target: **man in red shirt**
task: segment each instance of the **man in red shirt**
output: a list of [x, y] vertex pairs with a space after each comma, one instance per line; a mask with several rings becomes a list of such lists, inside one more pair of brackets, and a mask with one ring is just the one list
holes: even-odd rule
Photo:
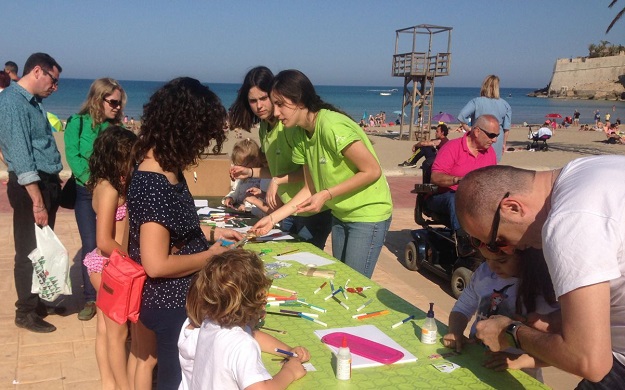
[[450, 216], [450, 226], [455, 236], [458, 246], [458, 254], [464, 257], [472, 252], [469, 242], [469, 237], [461, 228], [455, 212], [455, 192], [460, 181], [466, 174], [479, 168], [496, 164], [496, 154], [491, 145], [495, 143], [500, 131], [498, 119], [491, 115], [483, 115], [478, 117], [471, 129], [461, 138], [448, 141], [445, 146], [438, 152], [432, 168], [431, 183], [439, 186], [439, 192], [426, 200], [426, 206], [434, 212]]

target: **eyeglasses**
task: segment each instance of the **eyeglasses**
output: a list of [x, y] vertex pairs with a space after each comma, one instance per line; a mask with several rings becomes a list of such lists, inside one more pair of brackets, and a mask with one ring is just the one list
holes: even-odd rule
[[52, 82], [54, 86], [58, 86], [59, 80], [59, 79], [54, 77], [51, 73], [46, 70], [42, 68], [41, 67], [42, 72], [51, 78]]
[[491, 133], [486, 131], [482, 128], [478, 126], [474, 126], [474, 128], [476, 128], [483, 132], [489, 139], [493, 139], [498, 137], [499, 135], [499, 133]]
[[505, 194], [499, 203], [495, 212], [491, 229], [491, 234], [490, 241], [487, 245], [480, 240], [474, 237], [471, 237], [471, 245], [477, 249], [484, 247], [488, 250], [493, 253], [498, 253], [501, 247], [507, 246], [506, 242], [497, 242], [497, 238], [500, 221], [500, 216], [501, 204], [505, 199], [509, 197], [510, 192], [506, 192]]
[[113, 108], [121, 107], [122, 103], [122, 101], [118, 100], [103, 98], [104, 101], [109, 104], [110, 107]]

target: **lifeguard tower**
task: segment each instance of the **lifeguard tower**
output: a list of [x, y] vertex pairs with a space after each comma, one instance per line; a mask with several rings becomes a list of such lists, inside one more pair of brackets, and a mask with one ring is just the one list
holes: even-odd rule
[[[434, 97], [434, 90], [435, 78], [449, 75], [451, 59], [451, 32], [454, 28], [424, 24], [408, 27], [396, 31], [395, 53], [393, 57], [392, 76], [397, 77], [404, 77], [403, 100], [400, 118], [400, 139], [405, 138], [419, 140], [430, 140], [430, 129]], [[410, 35], [412, 39], [411, 51], [406, 52], [406, 46], [400, 45], [400, 36]], [[427, 51], [417, 51], [418, 37], [424, 37], [428, 39]], [[433, 38], [438, 34], [446, 34], [447, 40], [446, 44], [439, 42], [434, 42]], [[405, 129], [406, 106], [410, 106], [409, 123]], [[437, 54], [432, 54], [438, 50]]]

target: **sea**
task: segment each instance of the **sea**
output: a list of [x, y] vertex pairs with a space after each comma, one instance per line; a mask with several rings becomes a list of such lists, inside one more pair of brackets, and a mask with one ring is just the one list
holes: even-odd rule
[[[535, 90], [531, 88], [500, 88], [500, 94], [512, 107], [512, 125], [519, 125], [524, 123], [537, 124], [544, 122], [546, 114], [558, 113], [563, 117], [572, 116], [576, 108], [580, 113], [580, 123], [594, 124], [594, 113], [597, 109], [603, 115], [609, 112], [614, 122], [618, 118], [625, 119], [625, 101], [609, 101], [541, 98], [526, 96]], [[337, 106], [357, 121], [370, 115], [375, 115], [382, 111], [386, 113], [387, 122], [394, 121], [401, 115], [402, 105], [402, 86], [340, 86], [320, 85], [315, 87], [322, 100]], [[45, 109], [56, 115], [62, 120], [77, 112], [85, 99], [93, 79], [60, 79], [59, 89], [43, 102]], [[434, 87], [432, 115], [442, 112], [451, 114], [455, 117], [469, 100], [479, 95], [480, 88]], [[143, 105], [148, 102], [150, 96], [166, 82], [119, 80], [129, 97], [124, 112], [130, 118], [141, 119]], [[204, 83], [219, 96], [223, 105], [227, 108], [234, 102], [240, 84], [228, 83]], [[405, 111], [409, 116], [409, 106]]]

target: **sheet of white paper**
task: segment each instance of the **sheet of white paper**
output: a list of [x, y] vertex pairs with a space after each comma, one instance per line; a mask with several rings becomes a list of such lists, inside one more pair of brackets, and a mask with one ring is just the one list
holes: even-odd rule
[[309, 362], [302, 364], [306, 371], [308, 372], [317, 371], [315, 367]]
[[208, 215], [212, 212], [218, 212], [223, 213], [225, 212], [224, 209], [215, 208], [207, 207], [203, 207], [197, 210], [197, 212], [198, 215]]
[[260, 237], [255, 238], [255, 241], [258, 242], [274, 241], [285, 240], [294, 239], [294, 237], [289, 234], [278, 229], [271, 229], [267, 234]]
[[273, 256], [277, 259], [283, 261], [295, 261], [304, 265], [318, 266], [322, 266], [330, 264], [335, 262], [324, 257], [308, 252], [296, 252], [294, 253], [278, 256]]
[[208, 200], [202, 199], [194, 199], [194, 203], [196, 208], [208, 207]]
[[[314, 332], [320, 339], [327, 334], [338, 332], [342, 332], [354, 335], [377, 342], [384, 345], [398, 350], [404, 353], [404, 357], [395, 363], [394, 364], [413, 362], [417, 361], [417, 357], [412, 354], [375, 326], [373, 325], [362, 325], [362, 326], [328, 329], [316, 330]], [[383, 364], [352, 353], [352, 369], [378, 366], [382, 366]], [[338, 348], [326, 344], [335, 354], [338, 353]]]

